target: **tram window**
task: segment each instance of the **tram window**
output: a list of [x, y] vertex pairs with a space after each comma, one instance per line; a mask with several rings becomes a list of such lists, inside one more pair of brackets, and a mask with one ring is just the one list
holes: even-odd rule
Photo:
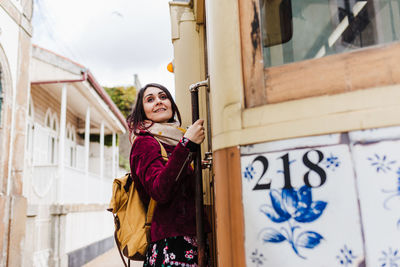
[[[400, 0], [370, 0], [366, 1], [350, 0], [260, 0], [262, 26], [264, 67], [268, 67], [280, 65], [345, 52], [364, 47], [396, 41], [400, 39]], [[268, 15], [274, 13], [280, 15], [275, 18], [275, 29], [270, 24], [274, 17]], [[284, 7], [288, 11], [283, 11]]]

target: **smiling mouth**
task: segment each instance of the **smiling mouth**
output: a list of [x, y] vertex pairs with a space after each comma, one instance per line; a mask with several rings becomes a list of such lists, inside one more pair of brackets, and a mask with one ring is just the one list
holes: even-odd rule
[[165, 108], [161, 108], [154, 111], [156, 113], [166, 111], [166, 109]]

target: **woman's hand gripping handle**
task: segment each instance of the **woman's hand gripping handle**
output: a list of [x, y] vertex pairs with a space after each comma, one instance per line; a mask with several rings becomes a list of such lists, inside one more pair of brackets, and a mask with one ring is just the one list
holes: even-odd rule
[[205, 131], [203, 125], [204, 121], [203, 119], [199, 119], [189, 127], [184, 135], [184, 137], [197, 144], [200, 144], [204, 141], [205, 137]]

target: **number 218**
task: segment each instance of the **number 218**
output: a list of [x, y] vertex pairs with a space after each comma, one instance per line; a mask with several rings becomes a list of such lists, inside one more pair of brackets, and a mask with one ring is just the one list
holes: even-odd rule
[[[302, 159], [304, 164], [309, 170], [305, 173], [303, 178], [305, 185], [316, 188], [322, 186], [326, 181], [326, 172], [317, 164], [321, 163], [324, 158], [324, 156], [322, 152], [318, 150], [310, 150], [304, 154]], [[261, 163], [263, 168], [261, 175], [253, 189], [254, 190], [266, 190], [270, 189], [271, 185], [271, 181], [268, 183], [260, 183], [261, 180], [266, 173], [269, 165], [268, 160], [265, 156], [260, 155], [253, 160], [252, 165], [257, 161]], [[291, 178], [289, 164], [289, 152], [280, 158], [283, 164], [284, 184], [283, 189], [292, 189]], [[315, 172], [319, 176], [320, 180], [319, 184], [313, 186], [310, 182], [309, 176], [311, 172]], [[313, 151], [317, 152], [318, 158], [318, 163], [313, 163], [309, 158], [309, 153]]]

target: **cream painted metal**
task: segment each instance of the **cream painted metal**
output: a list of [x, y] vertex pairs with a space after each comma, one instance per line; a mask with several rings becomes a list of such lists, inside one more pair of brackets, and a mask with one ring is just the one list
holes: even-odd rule
[[[238, 1], [222, 0], [220, 1], [206, 1], [206, 15], [208, 67], [208, 71], [210, 80], [210, 92], [213, 138], [212, 143], [214, 151], [225, 147], [238, 145], [236, 136], [242, 128], [242, 112], [244, 108], [242, 69], [239, 20]], [[225, 16], [221, 20], [221, 14], [230, 14]]]
[[[171, 26], [171, 37], [174, 48], [174, 63], [175, 91], [176, 101], [181, 114], [191, 114], [191, 107], [189, 87], [192, 84], [205, 79], [203, 39], [204, 30], [198, 27], [193, 11], [190, 7], [189, 3], [175, 2], [170, 2]], [[182, 116], [182, 125], [185, 127], [192, 124], [190, 116]], [[203, 98], [202, 97], [199, 104], [204, 104]], [[206, 118], [205, 113], [200, 116], [205, 119]], [[204, 95], [203, 91], [200, 95]]]
[[[182, 126], [186, 127], [192, 124], [192, 120], [190, 115], [192, 112], [191, 97], [189, 89], [191, 85], [206, 79], [205, 60], [205, 34], [204, 25], [199, 25], [193, 10], [188, 2], [170, 2], [171, 32], [171, 38], [174, 48], [174, 56], [175, 94], [175, 98], [182, 117]], [[207, 88], [202, 88], [199, 92], [199, 107], [207, 107]], [[208, 123], [207, 108], [200, 108], [199, 115], [200, 119], [204, 119], [204, 125], [208, 127]], [[202, 145], [202, 158], [204, 158], [204, 152], [211, 150], [208, 139], [207, 135], [205, 140]], [[205, 186], [206, 191], [204, 201], [209, 205], [212, 193], [208, 189], [210, 188]], [[211, 178], [209, 171], [205, 173], [203, 184], [210, 184]]]

